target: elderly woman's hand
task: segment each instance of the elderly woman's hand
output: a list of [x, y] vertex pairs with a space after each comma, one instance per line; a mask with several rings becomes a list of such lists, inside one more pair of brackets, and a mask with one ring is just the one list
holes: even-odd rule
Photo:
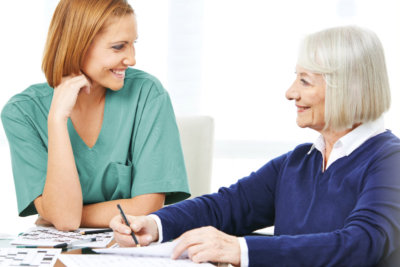
[[175, 248], [172, 257], [173, 259], [177, 259], [185, 250], [188, 250], [188, 255], [191, 260], [196, 263], [205, 262], [212, 262], [229, 263], [236, 266], [240, 266], [240, 247], [238, 238], [224, 233], [210, 226], [208, 226], [191, 230], [181, 235], [178, 239], [178, 243]]
[[152, 241], [157, 241], [159, 237], [157, 224], [153, 218], [146, 216], [126, 216], [130, 223], [130, 227], [125, 224], [121, 216], [117, 214], [110, 222], [109, 226], [113, 229], [114, 233], [114, 238], [117, 243], [122, 247], [129, 247], [136, 246], [131, 235], [130, 236], [132, 229], [137, 237], [140, 245], [145, 246], [149, 245]]

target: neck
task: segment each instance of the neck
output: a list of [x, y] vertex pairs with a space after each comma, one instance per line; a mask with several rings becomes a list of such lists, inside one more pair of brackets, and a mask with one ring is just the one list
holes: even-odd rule
[[329, 157], [335, 143], [342, 137], [356, 128], [361, 124], [359, 123], [360, 124], [355, 124], [352, 128], [344, 130], [345, 131], [338, 131], [326, 130], [320, 131], [320, 132], [324, 139], [325, 143], [325, 166], [328, 161]]
[[106, 91], [105, 87], [99, 86], [93, 86], [90, 88], [90, 92], [88, 95], [83, 89], [78, 95], [77, 100], [74, 109], [78, 110], [83, 111], [90, 109], [92, 109], [92, 107], [97, 106], [103, 103], [105, 97]]

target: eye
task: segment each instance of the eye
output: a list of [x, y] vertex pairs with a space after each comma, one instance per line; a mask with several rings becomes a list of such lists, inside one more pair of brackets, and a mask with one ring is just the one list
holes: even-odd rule
[[116, 50], [120, 50], [124, 48], [125, 44], [120, 44], [112, 46], [112, 48]]
[[304, 79], [300, 79], [300, 82], [303, 84], [301, 85], [307, 86], [311, 84]]

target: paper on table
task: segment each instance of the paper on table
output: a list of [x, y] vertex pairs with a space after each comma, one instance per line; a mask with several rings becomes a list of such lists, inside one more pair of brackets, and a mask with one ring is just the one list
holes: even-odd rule
[[[171, 241], [173, 242], [160, 243], [162, 244], [154, 243], [145, 247], [140, 247], [118, 248], [96, 249], [93, 250], [98, 253], [113, 254], [127, 255], [136, 256], [159, 257], [171, 257], [173, 250], [176, 245], [178, 241]], [[187, 250], [179, 258], [188, 258]]]
[[11, 235], [7, 233], [0, 233], [0, 239], [13, 239], [17, 236], [14, 235]]
[[44, 249], [22, 248], [0, 248], [0, 266], [25, 266], [30, 267], [28, 266], [41, 267], [45, 266], [48, 267], [52, 267], [56, 262], [58, 256], [61, 252], [61, 249]]
[[59, 260], [64, 264], [69, 267], [116, 267], [125, 266], [158, 267], [184, 267], [199, 266], [215, 267], [215, 265], [208, 263], [197, 264], [193, 262], [188, 259], [183, 259], [173, 260], [169, 258], [145, 257], [137, 257], [125, 255], [93, 255], [87, 254], [81, 255], [67, 254], [63, 254], [59, 256]]
[[79, 228], [76, 232], [59, 231], [53, 227], [47, 227], [37, 226], [29, 229], [19, 236], [10, 242], [13, 245], [31, 246], [46, 247], [52, 247], [58, 244], [65, 243], [70, 243], [76, 241], [95, 237], [96, 241], [88, 243], [81, 243], [75, 247], [89, 247], [93, 248], [106, 247], [108, 243], [112, 240], [113, 236], [113, 232], [102, 233], [96, 234], [82, 235], [78, 232], [85, 230], [90, 230], [86, 228]]

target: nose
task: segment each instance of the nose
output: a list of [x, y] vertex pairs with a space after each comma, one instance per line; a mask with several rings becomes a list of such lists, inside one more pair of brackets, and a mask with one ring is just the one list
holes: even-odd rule
[[286, 98], [289, 100], [299, 100], [300, 98], [300, 94], [296, 85], [296, 81], [293, 82], [293, 83], [288, 89], [285, 94]]
[[125, 57], [123, 60], [123, 64], [129, 66], [134, 66], [136, 64], [135, 53], [135, 47], [133, 46], [131, 46], [130, 49], [127, 50]]

